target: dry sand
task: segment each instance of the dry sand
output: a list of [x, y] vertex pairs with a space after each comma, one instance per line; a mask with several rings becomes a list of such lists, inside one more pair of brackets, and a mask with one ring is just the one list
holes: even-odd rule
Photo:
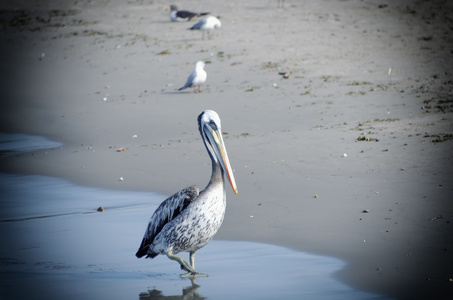
[[[196, 117], [203, 109], [215, 109], [221, 117], [226, 144], [239, 188], [237, 197], [229, 190], [226, 219], [216, 238], [267, 242], [345, 259], [350, 265], [337, 275], [347, 284], [400, 299], [453, 295], [452, 165], [453, 55], [453, 4], [447, 1], [286, 1], [284, 8], [277, 8], [277, 1], [185, 1], [178, 6], [197, 11], [208, 11], [221, 18], [222, 28], [214, 32], [212, 39], [201, 40], [201, 33], [185, 30], [194, 23], [170, 23], [165, 9], [167, 1], [119, 1], [74, 1], [67, 5], [57, 1], [17, 1], [1, 5], [1, 53], [2, 80], [0, 124], [3, 131], [41, 135], [65, 143], [61, 148], [1, 159], [1, 171], [62, 177], [83, 185], [116, 189], [149, 191], [171, 194], [190, 184], [206, 185], [209, 177], [210, 163], [197, 130]], [[202, 93], [175, 92], [184, 82], [198, 60], [206, 61], [207, 81]], [[284, 71], [291, 72], [288, 80], [277, 74]]]

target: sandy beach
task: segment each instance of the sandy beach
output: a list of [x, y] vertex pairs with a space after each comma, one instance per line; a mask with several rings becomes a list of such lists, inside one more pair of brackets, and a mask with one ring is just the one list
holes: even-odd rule
[[[226, 217], [215, 239], [267, 243], [297, 250], [340, 258], [348, 263], [336, 276], [348, 286], [398, 299], [430, 298], [453, 295], [453, 94], [453, 19], [453, 4], [446, 1], [287, 1], [281, 9], [274, 0], [214, 1], [193, 0], [176, 3], [181, 9], [208, 12], [220, 18], [223, 27], [212, 32], [211, 39], [202, 39], [202, 33], [186, 30], [197, 21], [170, 22], [166, 8], [172, 3], [160, 0], [112, 1], [75, 1], [65, 4], [49, 1], [2, 3], [0, 7], [2, 80], [0, 122], [2, 132], [39, 135], [64, 144], [57, 148], [1, 158], [0, 172], [58, 177], [82, 186], [170, 195], [189, 185], [206, 186], [211, 172], [210, 162], [198, 131], [196, 118], [204, 109], [213, 109], [220, 115], [225, 142], [238, 186], [238, 196], [228, 189]], [[206, 62], [207, 81], [199, 94], [190, 89], [178, 92], [199, 59]], [[290, 72], [287, 79], [279, 72]]]

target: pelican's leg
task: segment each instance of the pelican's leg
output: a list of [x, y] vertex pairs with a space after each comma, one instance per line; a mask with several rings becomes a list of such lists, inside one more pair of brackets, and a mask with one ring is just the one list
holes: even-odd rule
[[177, 261], [181, 266], [181, 268], [188, 271], [192, 273], [197, 273], [195, 269], [186, 261], [182, 258], [176, 255], [175, 255], [170, 251], [169, 250], [166, 254], [169, 259]]
[[[169, 257], [171, 259], [177, 260], [181, 265], [181, 268], [187, 271], [189, 273], [181, 274], [181, 278], [189, 278], [204, 277], [208, 277], [208, 275], [207, 274], [199, 273], [199, 272], [195, 270], [195, 262], [194, 264], [195, 258], [195, 252], [190, 252], [190, 265], [183, 259], [177, 256], [170, 253], [174, 258]], [[168, 252], [167, 255], [168, 256]]]
[[189, 259], [190, 257], [190, 263], [193, 269], [194, 268], [195, 270], [195, 252], [190, 252]]

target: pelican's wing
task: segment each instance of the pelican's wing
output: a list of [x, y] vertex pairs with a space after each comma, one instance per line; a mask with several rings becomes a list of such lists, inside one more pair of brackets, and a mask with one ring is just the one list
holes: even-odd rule
[[163, 201], [155, 211], [152, 216], [149, 222], [139, 249], [135, 255], [139, 258], [147, 254], [148, 254], [149, 245], [151, 245], [155, 238], [160, 232], [164, 226], [175, 218], [193, 201], [199, 196], [199, 188], [195, 185], [184, 189]]

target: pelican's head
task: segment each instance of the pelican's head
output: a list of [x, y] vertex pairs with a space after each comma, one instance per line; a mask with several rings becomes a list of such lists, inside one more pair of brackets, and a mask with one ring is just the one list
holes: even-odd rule
[[218, 115], [215, 111], [209, 110], [205, 110], [198, 116], [199, 129], [205, 144], [208, 150], [215, 162], [220, 164], [224, 171], [227, 175], [233, 190], [236, 194], [238, 193], [236, 184], [232, 170], [224, 143], [221, 130], [221, 123], [220, 119]]

